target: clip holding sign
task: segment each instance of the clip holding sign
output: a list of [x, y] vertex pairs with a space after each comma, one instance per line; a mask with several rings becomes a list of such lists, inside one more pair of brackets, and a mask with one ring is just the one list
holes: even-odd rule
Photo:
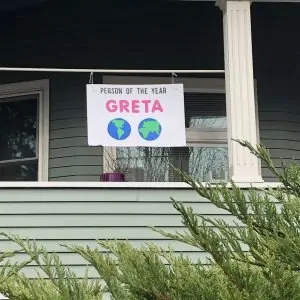
[[93, 84], [93, 72], [90, 73], [89, 84]]
[[172, 84], [176, 83], [175, 82], [175, 78], [177, 78], [178, 77], [176, 73], [172, 73]]

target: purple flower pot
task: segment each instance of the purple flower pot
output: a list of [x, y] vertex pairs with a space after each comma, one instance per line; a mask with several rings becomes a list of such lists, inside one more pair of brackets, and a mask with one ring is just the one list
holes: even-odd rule
[[120, 173], [102, 173], [100, 177], [100, 181], [105, 182], [123, 182], [125, 181], [125, 177], [124, 174]]

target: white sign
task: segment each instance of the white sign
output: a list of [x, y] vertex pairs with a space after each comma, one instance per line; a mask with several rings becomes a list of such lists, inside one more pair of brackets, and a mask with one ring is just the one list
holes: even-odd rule
[[186, 146], [184, 103], [183, 84], [155, 85], [116, 85], [94, 84], [87, 84], [87, 108], [88, 130], [88, 144], [91, 146], [118, 146], [122, 147], [130, 146], [167, 147]]

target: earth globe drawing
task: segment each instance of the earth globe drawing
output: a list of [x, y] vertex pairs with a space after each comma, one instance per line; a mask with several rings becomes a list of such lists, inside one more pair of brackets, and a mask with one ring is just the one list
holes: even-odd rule
[[160, 136], [162, 128], [160, 123], [155, 119], [149, 118], [142, 120], [139, 124], [138, 129], [140, 136], [145, 140], [149, 141], [153, 141], [157, 139]]
[[107, 128], [108, 134], [113, 138], [117, 140], [125, 140], [130, 135], [131, 131], [131, 127], [129, 123], [125, 120], [121, 118], [116, 118], [112, 120], [111, 120], [108, 125]]

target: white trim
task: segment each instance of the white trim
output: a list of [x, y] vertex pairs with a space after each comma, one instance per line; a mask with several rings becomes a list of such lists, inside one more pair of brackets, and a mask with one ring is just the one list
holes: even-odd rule
[[[47, 182], [0, 182], [0, 190], [9, 188], [10, 189], [27, 188], [25, 189], [38, 188], [48, 189], [61, 188], [68, 188], [72, 189], [81, 188], [96, 188], [103, 189], [105, 188], [110, 189], [119, 188], [138, 189], [136, 188], [143, 189], [147, 188], [150, 189], [176, 189], [180, 188], [187, 189], [192, 189], [189, 185], [183, 182], [60, 182], [51, 181]], [[278, 182], [264, 182], [262, 183], [240, 183], [236, 184], [238, 187], [247, 189], [252, 187], [257, 188], [279, 188], [282, 184]], [[210, 183], [203, 183], [204, 185], [208, 185]], [[229, 187], [232, 185], [228, 184], [226, 185]]]
[[225, 93], [225, 82], [223, 78], [185, 78], [180, 76], [175, 78], [169, 77], [158, 77], [150, 76], [152, 77], [144, 76], [118, 76], [108, 75], [103, 77], [103, 83], [108, 84], [152, 84], [169, 84], [173, 82], [176, 83], [181, 83], [184, 85], [185, 91], [189, 92], [210, 93]]
[[[251, 31], [251, 21], [250, 10], [251, 0], [236, 1], [234, 0], [219, 0], [218, 4], [223, 11], [224, 50], [225, 62], [226, 96], [226, 102], [228, 134], [228, 141], [232, 139], [241, 139], [246, 140], [253, 145], [258, 144], [257, 112], [254, 82]], [[237, 143], [229, 142], [228, 145], [229, 152], [230, 178], [236, 182], [263, 182], [259, 160], [247, 149], [242, 147]]]
[[39, 110], [39, 114], [40, 118], [39, 125], [40, 130], [39, 133], [39, 141], [43, 141], [39, 143], [39, 155], [42, 154], [39, 158], [39, 181], [48, 181], [49, 167], [49, 83], [48, 79], [46, 83], [45, 83], [43, 91], [41, 91], [41, 98]]
[[[66, 188], [74, 189], [79, 188], [98, 188], [102, 189], [107, 188], [107, 189], [122, 188], [134, 189], [138, 188], [143, 189], [147, 188], [152, 189], [176, 189], [180, 188], [187, 189], [192, 189], [188, 184], [179, 182], [59, 182], [51, 181], [49, 182], [0, 182], [0, 189], [22, 188], [41, 188], [45, 189]], [[247, 189], [252, 187], [255, 188], [277, 188], [283, 185], [278, 182], [264, 182], [262, 183], [241, 183], [235, 184], [240, 188]], [[209, 185], [209, 183], [201, 183], [205, 185]], [[232, 186], [229, 183], [227, 186], [228, 187]]]
[[209, 128], [198, 129], [196, 128], [186, 128], [186, 134], [187, 144], [192, 143], [199, 143], [200, 140], [202, 145], [203, 144], [227, 144], [227, 131], [226, 129], [222, 129], [216, 128], [217, 129]]
[[111, 172], [115, 171], [111, 168], [109, 160], [110, 161], [112, 159], [116, 159], [116, 155], [117, 155], [116, 151], [116, 147], [103, 147], [103, 159], [102, 157], [103, 163], [103, 173], [107, 172]]
[[38, 181], [48, 181], [49, 140], [49, 80], [39, 80], [37, 81], [32, 81], [0, 85], [0, 98], [8, 97], [8, 98], [31, 94], [39, 94], [38, 101], [38, 139], [39, 143], [38, 148]]
[[23, 162], [28, 162], [33, 161], [38, 159], [38, 158], [36, 155], [35, 157], [23, 158], [18, 159], [2, 160], [0, 161], [0, 165], [11, 164]]
[[56, 68], [32, 68], [10, 67], [0, 67], [0, 71], [6, 71], [29, 72], [44, 72], [77, 73], [111, 73], [138, 74], [142, 73], [147, 74], [170, 74], [174, 73], [181, 74], [189, 74], [187, 73], [200, 74], [204, 73], [207, 74], [224, 74], [224, 70], [198, 70], [192, 69], [188, 70], [178, 69], [157, 70], [151, 69], [78, 69], [70, 68], [72, 69]]

